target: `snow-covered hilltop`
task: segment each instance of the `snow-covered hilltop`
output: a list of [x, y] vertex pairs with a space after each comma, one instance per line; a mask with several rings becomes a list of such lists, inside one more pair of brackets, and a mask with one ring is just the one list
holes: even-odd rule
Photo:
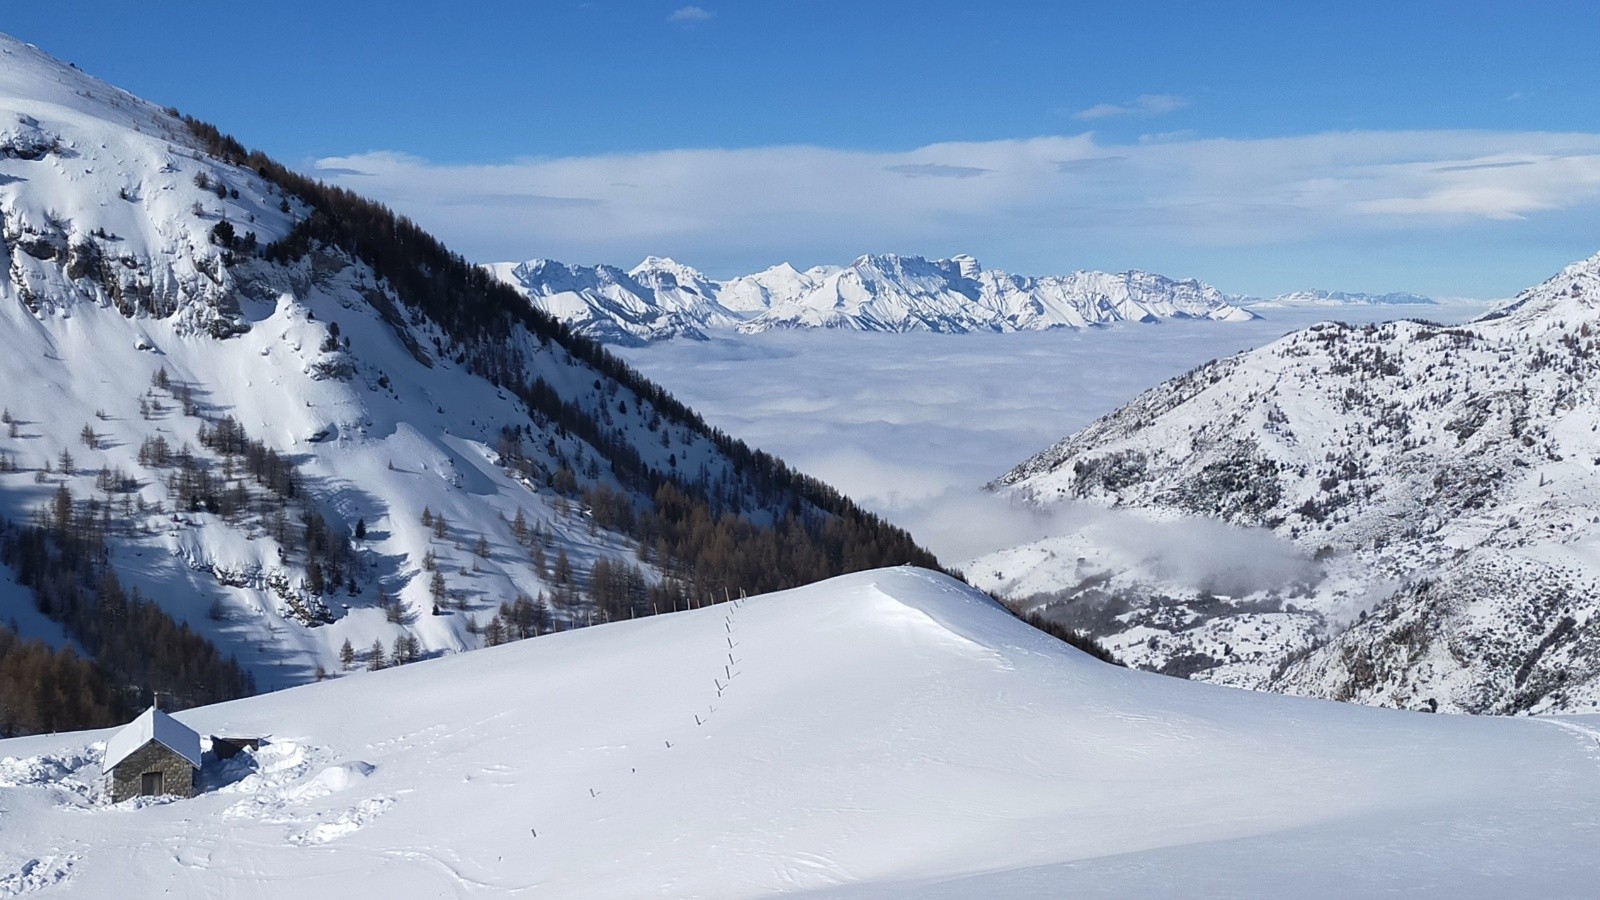
[[1599, 256], [1569, 267], [1500, 309], [1458, 328], [1411, 321], [1365, 326], [1322, 324], [1166, 383], [1007, 473], [995, 486], [1040, 505], [1073, 501], [1164, 516], [1210, 516], [1267, 530], [1298, 547], [1309, 570], [1276, 595], [1221, 589], [1145, 603], [1072, 536], [984, 559], [968, 570], [987, 586], [1034, 595], [1066, 619], [1089, 622], [1142, 664], [1251, 686], [1403, 707], [1480, 712], [1597, 708], [1600, 700], [1600, 577], [1600, 462], [1594, 434], [1600, 426], [1600, 260]]
[[1600, 876], [1592, 812], [1600, 801], [1594, 745], [1600, 722], [1428, 716], [1224, 689], [1105, 666], [1026, 626], [980, 594], [930, 571], [897, 569], [862, 573], [780, 594], [633, 622], [621, 622], [177, 714], [202, 735], [266, 735], [265, 745], [225, 761], [206, 757], [197, 798], [102, 805], [101, 744], [112, 732], [78, 732], [0, 741], [0, 806], [6, 810], [0, 889], [62, 897], [369, 896], [750, 897], [789, 894], [851, 898], [1122, 897], [1584, 896]]
[[[452, 652], [548, 629], [671, 608], [666, 593], [713, 590], [713, 569], [734, 559], [691, 550], [690, 520], [748, 529], [744, 542], [812, 540], [826, 522], [865, 521], [848, 501], [712, 429], [669, 395], [380, 206], [318, 186], [211, 129], [131, 96], [11, 38], [0, 36], [0, 447], [0, 623], [95, 658], [144, 598], [242, 664], [264, 688], [308, 681], [322, 672]], [[693, 281], [658, 265], [641, 283], [695, 313]], [[848, 537], [806, 573], [765, 568], [734, 583], [771, 574], [791, 582], [837, 573]], [[798, 507], [807, 520], [778, 539], [764, 524]], [[862, 559], [902, 557], [872, 536]], [[50, 726], [14, 721], [7, 703], [0, 731]], [[202, 698], [165, 684], [180, 702]]]
[[569, 266], [544, 260], [490, 265], [489, 269], [541, 308], [600, 340], [629, 343], [682, 336], [701, 336], [708, 330], [736, 327], [745, 332], [812, 327], [871, 331], [1004, 332], [1179, 318], [1201, 318], [1228, 321], [1252, 318], [1239, 302], [1204, 283], [1135, 271], [1118, 274], [1082, 271], [1063, 276], [1028, 277], [987, 269], [968, 256], [937, 260], [888, 254], [863, 256], [848, 266], [819, 266], [802, 272], [785, 263], [755, 274], [718, 282], [669, 259], [650, 257], [627, 273], [609, 266]]

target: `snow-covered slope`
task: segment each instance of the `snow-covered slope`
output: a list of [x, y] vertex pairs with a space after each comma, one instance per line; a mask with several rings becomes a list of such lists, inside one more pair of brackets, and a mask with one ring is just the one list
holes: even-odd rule
[[1026, 277], [985, 269], [969, 256], [937, 260], [888, 254], [863, 256], [845, 267], [823, 266], [801, 272], [786, 264], [723, 282], [711, 282], [694, 269], [651, 256], [626, 275], [611, 267], [574, 267], [542, 260], [489, 265], [489, 270], [524, 293], [535, 304], [598, 339], [627, 343], [680, 336], [701, 336], [705, 330], [734, 327], [750, 332], [779, 328], [818, 327], [873, 331], [1002, 332], [1135, 321], [1149, 322], [1180, 317], [1235, 320], [1252, 318], [1234, 299], [1195, 279], [1180, 281], [1136, 270], [1116, 275], [1082, 271], [1064, 276]]
[[1158, 517], [1213, 516], [1290, 541], [1311, 570], [1275, 594], [1220, 589], [1154, 603], [1129, 600], [1138, 590], [1065, 537], [977, 562], [969, 569], [983, 584], [1055, 603], [1062, 616], [1084, 615], [1144, 664], [1260, 687], [1398, 706], [1470, 711], [1587, 710], [1600, 706], [1600, 587], [1600, 460], [1594, 435], [1600, 419], [1594, 384], [1600, 370], [1600, 256], [1574, 265], [1497, 311], [1459, 328], [1407, 321], [1363, 327], [1323, 324], [1168, 382], [1013, 470], [996, 485], [1039, 505], [1073, 501], [1134, 510]]
[[[69, 491], [68, 515], [44, 520], [105, 542], [112, 572], [252, 670], [263, 688], [298, 683], [341, 667], [340, 648], [348, 640], [363, 660], [369, 647], [415, 637], [424, 656], [473, 648], [501, 603], [547, 593], [557, 623], [602, 617], [579, 593], [598, 560], [637, 563], [634, 541], [597, 523], [584, 491], [605, 487], [619, 497], [611, 523], [650, 509], [657, 485], [670, 479], [690, 497], [718, 496], [719, 508], [771, 522], [767, 506], [791, 508], [776, 463], [755, 457], [592, 345], [525, 309], [509, 291], [475, 292], [469, 279], [449, 280], [448, 256], [422, 234], [401, 235], [424, 259], [388, 252], [384, 278], [359, 245], [367, 237], [338, 219], [379, 216], [372, 207], [327, 211], [261, 174], [276, 164], [230, 149], [179, 119], [8, 37], [0, 38], [0, 408], [0, 515], [21, 525]], [[23, 606], [38, 603], [3, 574], [0, 619], [59, 645], [66, 637]], [[696, 281], [660, 262], [644, 282], [691, 308]], [[428, 290], [405, 289], [395, 282], [424, 264], [431, 268]], [[559, 557], [570, 563], [566, 608], [558, 601]], [[337, 242], [317, 237], [345, 226]]]
[[1600, 875], [1593, 810], [1600, 801], [1599, 720], [1429, 716], [1226, 689], [1105, 666], [1025, 626], [975, 591], [927, 571], [903, 569], [868, 572], [736, 604], [573, 632], [179, 714], [202, 734], [268, 735], [267, 745], [228, 764], [207, 760], [203, 794], [192, 800], [101, 805], [97, 763], [109, 731], [0, 741], [0, 805], [6, 809], [0, 887], [64, 897], [242, 896], [373, 896], [752, 897], [784, 892], [831, 897], [1116, 897], [1585, 896]]
[[[424, 506], [465, 528], [439, 549], [452, 572], [472, 559], [451, 547], [462, 533], [490, 538], [500, 552], [458, 585], [484, 599], [540, 582], [498, 518], [520, 506], [554, 527], [554, 510], [498, 467], [491, 446], [498, 423], [514, 421], [518, 404], [447, 360], [415, 355], [363, 295], [378, 291], [370, 271], [332, 260], [281, 270], [256, 262], [231, 265], [210, 232], [224, 219], [262, 244], [287, 234], [296, 206], [253, 173], [204, 156], [173, 117], [5, 37], [0, 40], [0, 117], [11, 124], [0, 158], [0, 204], [9, 277], [0, 281], [0, 382], [11, 427], [0, 448], [19, 470], [0, 475], [0, 513], [21, 522], [61, 484], [81, 497], [95, 497], [101, 469], [123, 475], [134, 491], [114, 491], [116, 507], [139, 501], [114, 549], [120, 575], [253, 666], [265, 685], [303, 681], [317, 664], [334, 670], [338, 647], [348, 638], [361, 648], [412, 630], [428, 650], [459, 649], [475, 642], [461, 616], [433, 616], [417, 563], [433, 540], [418, 518]], [[371, 528], [352, 597], [339, 585], [318, 598], [307, 595], [303, 565], [287, 561], [265, 520], [230, 523], [208, 512], [177, 508], [167, 466], [140, 459], [148, 438], [205, 457], [198, 430], [226, 414], [251, 434], [299, 460], [302, 475], [346, 534], [359, 518]], [[402, 598], [410, 625], [390, 624], [372, 602], [381, 588]], [[335, 624], [310, 630], [300, 603], [330, 604]], [[75, 456], [76, 475], [60, 470], [61, 452]], [[17, 134], [45, 152], [21, 154]], [[96, 434], [92, 448], [80, 435], [86, 426]]]

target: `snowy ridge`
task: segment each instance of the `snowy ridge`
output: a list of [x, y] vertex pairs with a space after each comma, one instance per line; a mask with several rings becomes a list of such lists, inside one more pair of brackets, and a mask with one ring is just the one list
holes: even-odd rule
[[[253, 172], [235, 170], [199, 155], [183, 124], [156, 107], [48, 57], [32, 47], [0, 35], [0, 234], [4, 237], [11, 291], [36, 313], [82, 300], [176, 318], [185, 330], [227, 334], [234, 328], [236, 280], [222, 263], [225, 251], [211, 240], [211, 231], [224, 220], [262, 244], [282, 236], [292, 223], [292, 215]], [[75, 277], [53, 281], [50, 274], [66, 267]]]
[[1600, 268], [1599, 256], [1569, 267], [1500, 309], [1459, 328], [1409, 321], [1375, 326], [1317, 325], [1261, 349], [1209, 364], [1161, 386], [1007, 473], [995, 486], [1040, 505], [1070, 501], [1120, 508], [1159, 518], [1210, 516], [1268, 531], [1298, 547], [1312, 572], [1279, 596], [1218, 591], [1133, 610], [1087, 554], [1053, 541], [974, 563], [980, 582], [1030, 594], [1065, 617], [1086, 616], [1147, 666], [1249, 686], [1412, 708], [1483, 712], [1600, 709], [1600, 638], [1591, 625], [1600, 613], [1600, 459], [1593, 448], [1600, 412], [1593, 386], [1600, 373]]
[[583, 630], [186, 712], [183, 718], [203, 734], [266, 734], [267, 744], [222, 763], [208, 757], [196, 799], [100, 805], [99, 744], [109, 731], [0, 740], [0, 796], [10, 836], [0, 856], [0, 885], [41, 884], [62, 897], [212, 896], [292, 891], [318, 896], [392, 896], [751, 897], [783, 892], [838, 897], [1282, 896], [1343, 897], [1389, 892], [1465, 896], [1581, 896], [1598, 875], [1591, 811], [1600, 800], [1595, 719], [1525, 720], [1428, 716], [1218, 688], [1105, 666], [1025, 626], [978, 593], [930, 571], [874, 570], [739, 603]]
[[986, 269], [969, 256], [937, 260], [888, 254], [863, 256], [848, 266], [819, 266], [802, 272], [785, 263], [752, 275], [717, 283], [673, 260], [651, 257], [627, 273], [609, 266], [569, 266], [544, 260], [493, 264], [487, 268], [547, 311], [597, 339], [629, 343], [675, 337], [698, 337], [708, 330], [736, 327], [747, 333], [782, 328], [839, 328], [870, 331], [1005, 332], [1063, 327], [1077, 328], [1123, 321], [1151, 322], [1175, 318], [1200, 318], [1233, 321], [1254, 317], [1236, 299], [1196, 280], [1176, 280], [1138, 270], [1119, 274], [1081, 271], [1065, 276], [1027, 277]]

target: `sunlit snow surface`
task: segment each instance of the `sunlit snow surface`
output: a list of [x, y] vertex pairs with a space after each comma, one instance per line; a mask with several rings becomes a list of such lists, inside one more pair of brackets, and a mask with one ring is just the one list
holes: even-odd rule
[[95, 780], [103, 731], [0, 741], [0, 894], [46, 888], [43, 896], [328, 897], [384, 896], [745, 897], [784, 891], [846, 897], [1278, 896], [1591, 896], [1599, 871], [1600, 721], [1429, 716], [1238, 691], [1113, 668], [1093, 661], [1014, 620], [979, 594], [933, 573], [906, 569], [863, 573], [743, 603], [587, 629], [179, 714], [200, 732], [271, 735], [255, 757], [207, 767], [207, 792], [194, 800], [102, 806]]

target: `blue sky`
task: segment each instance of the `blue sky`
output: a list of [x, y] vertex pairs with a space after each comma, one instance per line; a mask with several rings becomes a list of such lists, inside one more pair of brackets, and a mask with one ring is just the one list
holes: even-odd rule
[[1029, 273], [1137, 267], [1204, 278], [1228, 290], [1268, 293], [1308, 286], [1484, 295], [1506, 294], [1600, 248], [1600, 87], [1588, 49], [1600, 44], [1600, 8], [1591, 3], [1073, 3], [599, 2], [160, 4], [65, 2], [8, 10], [0, 27], [135, 93], [203, 117], [285, 161], [391, 202], [476, 259], [548, 257], [628, 264], [647, 253], [669, 254], [721, 276], [789, 260], [798, 265], [845, 261], [862, 252], [973, 253], [991, 265]]

